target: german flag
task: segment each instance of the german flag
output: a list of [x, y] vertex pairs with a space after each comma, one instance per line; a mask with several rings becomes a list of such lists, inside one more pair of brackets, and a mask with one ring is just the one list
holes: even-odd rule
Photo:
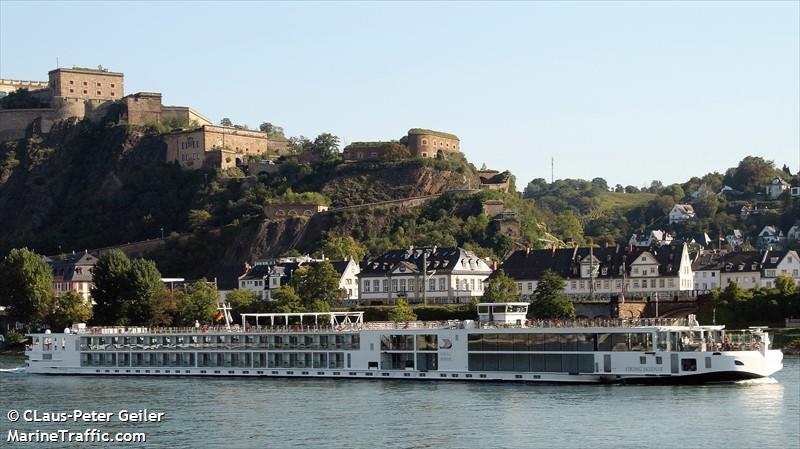
[[219, 321], [223, 319], [224, 317], [223, 311], [221, 310], [219, 310], [215, 316], [214, 319], [214, 321]]

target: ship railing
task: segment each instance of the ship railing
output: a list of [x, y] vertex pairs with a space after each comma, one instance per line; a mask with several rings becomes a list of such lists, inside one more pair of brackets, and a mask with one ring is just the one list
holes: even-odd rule
[[689, 326], [688, 320], [684, 318], [654, 318], [650, 319], [585, 319], [563, 320], [548, 320], [538, 319], [526, 320], [523, 324], [490, 322], [490, 323], [475, 322], [475, 328], [519, 328], [523, 327], [536, 328], [623, 328], [650, 327]]
[[199, 335], [209, 333], [213, 334], [232, 333], [280, 333], [303, 332], [326, 332], [324, 333], [355, 331], [360, 330], [363, 325], [355, 323], [350, 323], [335, 326], [325, 325], [291, 325], [262, 326], [248, 325], [244, 327], [237, 324], [230, 327], [222, 326], [178, 327], [95, 327], [80, 329], [76, 333], [82, 335], [94, 335], [106, 337], [112, 337], [122, 334], [140, 334], [144, 335], [161, 334], [190, 334]]
[[370, 330], [387, 330], [410, 329], [431, 329], [454, 328], [458, 328], [463, 327], [462, 322], [453, 320], [451, 321], [417, 321], [395, 322], [364, 322], [364, 328]]

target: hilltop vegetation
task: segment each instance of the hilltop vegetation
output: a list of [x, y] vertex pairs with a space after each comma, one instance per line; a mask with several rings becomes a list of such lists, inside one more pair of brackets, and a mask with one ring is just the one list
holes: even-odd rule
[[[244, 262], [294, 251], [368, 257], [392, 248], [431, 245], [463, 247], [498, 261], [514, 248], [549, 246], [553, 244], [626, 242], [633, 232], [654, 227], [684, 233], [706, 230], [712, 235], [738, 227], [752, 234], [765, 224], [788, 225], [800, 215], [797, 202], [785, 195], [778, 201], [768, 202], [754, 195], [774, 175], [797, 182], [786, 169], [778, 170], [771, 161], [751, 156], [723, 174], [713, 173], [666, 187], [656, 180], [647, 188], [617, 185], [611, 188], [604, 179], [582, 180], [530, 181], [521, 197], [517, 192], [483, 191], [478, 194], [451, 193], [417, 207], [367, 207], [339, 210], [335, 208], [458, 191], [480, 185], [476, 168], [460, 155], [439, 159], [405, 159], [344, 163], [335, 136], [326, 132], [314, 139], [289, 138], [291, 154], [280, 161], [278, 172], [257, 177], [208, 170], [184, 171], [175, 164], [165, 164], [165, 145], [157, 129], [72, 120], [56, 125], [50, 134], [0, 143], [0, 210], [14, 212], [0, 214], [0, 256], [14, 247], [26, 246], [46, 255], [163, 237], [165, 244], [150, 254], [163, 274], [198, 278], [204, 276], [236, 279]], [[330, 205], [334, 211], [321, 217], [265, 221], [264, 205], [277, 202], [310, 202]], [[675, 203], [692, 201], [700, 219], [684, 225], [668, 226], [665, 217]], [[744, 204], [765, 205], [771, 208], [741, 223], [727, 208]], [[483, 204], [488, 200], [500, 200], [506, 212], [500, 220], [485, 214]], [[716, 195], [724, 184], [742, 192], [737, 198]]]
[[[665, 186], [656, 179], [647, 187], [623, 186], [619, 184], [611, 188], [603, 177], [588, 181], [577, 179], [564, 179], [549, 183], [540, 178], [532, 180], [524, 190], [524, 197], [535, 201], [537, 211], [545, 222], [551, 225], [554, 233], [565, 239], [579, 242], [591, 237], [593, 241], [601, 243], [626, 242], [632, 233], [650, 229], [664, 229], [680, 235], [691, 235], [707, 231], [712, 236], [724, 235], [735, 228], [752, 237], [765, 225], [774, 225], [786, 230], [800, 215], [797, 202], [786, 192], [776, 201], [769, 201], [763, 194], [766, 184], [776, 176], [800, 186], [797, 175], [793, 176], [787, 167], [777, 169], [773, 162], [760, 157], [748, 156], [735, 167], [727, 169], [724, 175], [716, 172], [692, 178], [685, 182]], [[692, 204], [698, 219], [682, 224], [669, 224], [667, 217], [674, 204]], [[761, 208], [760, 213], [742, 222], [736, 209], [745, 206]], [[725, 185], [729, 190], [723, 192]]]

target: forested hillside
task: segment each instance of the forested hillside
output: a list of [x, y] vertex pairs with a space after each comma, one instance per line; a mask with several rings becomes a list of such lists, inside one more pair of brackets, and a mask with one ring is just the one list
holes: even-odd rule
[[[165, 145], [158, 129], [72, 121], [59, 124], [51, 134], [0, 143], [0, 254], [5, 255], [11, 248], [26, 246], [44, 255], [116, 245], [163, 236], [162, 244], [148, 256], [155, 259], [163, 274], [196, 278], [201, 276], [235, 278], [247, 261], [289, 253], [324, 253], [330, 257], [377, 255], [390, 248], [431, 245], [464, 247], [499, 261], [514, 248], [587, 243], [590, 238], [597, 244], [627, 242], [633, 232], [658, 228], [681, 234], [705, 231], [715, 235], [739, 228], [753, 235], [766, 224], [788, 227], [800, 216], [797, 202], [786, 193], [773, 202], [763, 197], [763, 185], [776, 176], [797, 184], [797, 177], [759, 157], [749, 157], [723, 174], [712, 173], [670, 186], [654, 180], [648, 188], [609, 186], [603, 178], [585, 180], [532, 180], [522, 193], [485, 190], [477, 194], [457, 192], [480, 185], [475, 167], [459, 155], [448, 159], [407, 159], [352, 163], [342, 161], [336, 136], [325, 133], [314, 140], [298, 139], [296, 156], [280, 161], [278, 173], [253, 177], [234, 169], [227, 171], [184, 171], [174, 164], [165, 164]], [[267, 203], [315, 201], [330, 205], [334, 209], [313, 218], [267, 219], [263, 208]], [[675, 203], [693, 203], [699, 219], [683, 225], [668, 225], [666, 216]], [[336, 208], [451, 192], [421, 205], [389, 207]], [[484, 204], [491, 199], [503, 207], [501, 216], [487, 215]], [[743, 205], [761, 209], [745, 221], [735, 211]], [[317, 157], [302, 158], [305, 151]]]

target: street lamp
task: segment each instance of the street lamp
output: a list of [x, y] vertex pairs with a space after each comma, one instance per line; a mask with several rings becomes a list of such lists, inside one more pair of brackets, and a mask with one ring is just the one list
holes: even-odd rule
[[161, 239], [164, 239], [164, 230], [163, 225], [160, 229], [161, 235]]

